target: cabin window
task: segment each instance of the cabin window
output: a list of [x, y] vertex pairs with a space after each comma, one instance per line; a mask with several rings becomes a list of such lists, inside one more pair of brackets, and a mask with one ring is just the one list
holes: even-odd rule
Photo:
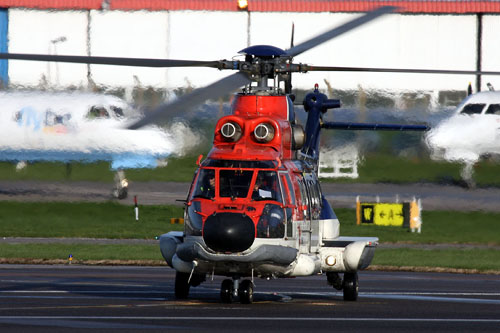
[[200, 198], [211, 199], [215, 197], [215, 169], [201, 169], [196, 183], [195, 188], [192, 199], [196, 198]]
[[481, 114], [481, 113], [485, 106], [485, 104], [466, 104], [460, 113], [463, 114], [471, 115], [476, 114]]
[[71, 118], [71, 114], [59, 115], [51, 111], [46, 111], [45, 116], [44, 125], [46, 126], [65, 125]]
[[124, 115], [123, 109], [119, 107], [115, 106], [111, 105], [113, 106], [110, 106], [110, 108], [113, 112], [116, 117], [119, 118], [123, 117]]
[[110, 117], [109, 113], [108, 112], [105, 107], [101, 106], [92, 106], [90, 110], [87, 115], [87, 118], [90, 119], [105, 119]]
[[500, 115], [500, 104], [492, 104], [490, 105], [489, 105], [487, 110], [486, 113], [487, 114]]
[[306, 206], [306, 208], [304, 211], [305, 219], [310, 219], [310, 208], [309, 197], [306, 190], [304, 182], [302, 180], [298, 180], [298, 182], [300, 189], [302, 200], [302, 204]]
[[318, 184], [318, 182], [312, 179], [312, 177], [306, 181], [306, 182], [310, 196], [311, 210], [311, 215], [312, 219], [319, 219], [319, 218], [321, 211], [321, 201], [319, 189]]
[[240, 198], [244, 198], [248, 195], [253, 174], [253, 171], [249, 170], [244, 170], [238, 169], [236, 170], [220, 170], [219, 175], [220, 185], [219, 192], [221, 197]]

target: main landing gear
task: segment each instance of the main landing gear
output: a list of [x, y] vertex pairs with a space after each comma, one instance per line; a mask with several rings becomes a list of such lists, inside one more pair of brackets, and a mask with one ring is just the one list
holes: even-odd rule
[[205, 281], [205, 275], [199, 274], [193, 274], [189, 280], [191, 273], [185, 273], [177, 271], [175, 281], [175, 297], [178, 299], [186, 299], [189, 294], [190, 286], [196, 287]]
[[338, 290], [343, 290], [343, 296], [344, 300], [349, 301], [357, 301], [359, 287], [358, 280], [358, 276], [356, 272], [350, 273], [348, 272], [344, 273], [343, 280], [337, 273], [333, 272], [327, 272], [327, 279], [328, 283]]
[[243, 280], [240, 284], [240, 280], [237, 278], [232, 279], [234, 280], [228, 279], [223, 280], [221, 286], [221, 298], [222, 302], [227, 303], [232, 303], [235, 297], [239, 297], [240, 302], [243, 304], [249, 304], [253, 302], [253, 285], [252, 281], [248, 280]]

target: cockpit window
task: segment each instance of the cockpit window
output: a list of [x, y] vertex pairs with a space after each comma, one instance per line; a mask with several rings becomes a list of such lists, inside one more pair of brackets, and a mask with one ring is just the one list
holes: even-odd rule
[[244, 170], [239, 169], [235, 170], [220, 170], [219, 174], [220, 184], [220, 197], [242, 198], [247, 197], [249, 190], [253, 174], [253, 170]]
[[481, 114], [481, 113], [485, 106], [485, 104], [469, 104], [465, 105], [460, 113], [463, 114], [471, 115], [476, 114]]
[[215, 169], [202, 169], [197, 180], [192, 198], [200, 198], [211, 199], [215, 197]]
[[257, 200], [272, 200], [282, 202], [282, 198], [277, 175], [276, 171], [270, 171], [260, 170], [257, 176], [252, 193], [252, 199]]
[[110, 116], [108, 112], [105, 107], [101, 106], [92, 106], [90, 110], [87, 115], [87, 118], [90, 119], [106, 119], [110, 117]]
[[486, 113], [486, 114], [499, 115], [500, 115], [500, 104], [493, 104], [489, 105], [487, 110]]

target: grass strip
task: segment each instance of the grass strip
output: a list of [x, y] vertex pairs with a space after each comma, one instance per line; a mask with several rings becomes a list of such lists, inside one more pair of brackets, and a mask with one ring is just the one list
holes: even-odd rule
[[153, 239], [157, 236], [172, 230], [184, 230], [182, 225], [170, 223], [170, 218], [183, 217], [183, 208], [176, 206], [139, 206], [140, 214], [140, 220], [135, 221], [134, 206], [127, 206], [112, 202], [100, 203], [89, 203], [85, 202], [75, 203], [50, 202], [46, 203], [30, 202], [0, 202], [0, 237], [72, 237], [126, 239]]
[[104, 245], [94, 244], [82, 244], [78, 243], [72, 244], [40, 243], [29, 243], [25, 244], [0, 244], [0, 257], [5, 258], [42, 259], [68, 261], [70, 254], [74, 262], [78, 262], [92, 260], [157, 260], [164, 261], [158, 244], [151, 245], [145, 244], [108, 244]]
[[423, 211], [422, 216], [422, 233], [412, 233], [408, 229], [400, 227], [368, 225], [356, 225], [355, 209], [336, 209], [335, 211], [341, 223], [340, 232], [341, 236], [371, 236], [378, 237], [380, 242], [397, 243], [411, 243], [434, 244], [438, 243], [471, 244], [500, 245], [500, 239], [497, 234], [500, 228], [498, 221], [500, 221], [500, 213], [476, 211], [471, 212], [429, 211]]
[[[133, 206], [127, 206], [112, 202], [100, 203], [73, 203], [51, 202], [47, 203], [27, 202], [0, 202], [0, 237], [51, 237], [131, 239], [152, 239], [164, 233], [174, 230], [184, 230], [182, 225], [170, 223], [170, 217], [183, 217], [183, 207], [161, 205], [153, 206], [140, 206], [140, 221], [135, 221]], [[379, 238], [380, 242], [399, 243], [421, 243], [425, 244], [444, 243], [500, 245], [498, 236], [500, 213], [480, 212], [464, 212], [424, 211], [422, 233], [411, 233], [406, 228], [368, 225], [356, 226], [354, 209], [335, 209], [336, 213], [341, 223], [340, 231], [342, 236], [374, 236]]]
[[434, 267], [458, 269], [476, 270], [479, 272], [500, 272], [500, 251], [487, 249], [444, 249], [434, 250], [401, 248], [399, 249], [377, 249], [372, 264], [376, 266], [415, 267]]

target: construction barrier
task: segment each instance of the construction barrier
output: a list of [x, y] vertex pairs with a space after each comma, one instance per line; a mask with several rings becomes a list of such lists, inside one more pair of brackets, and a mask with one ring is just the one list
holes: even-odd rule
[[413, 232], [417, 231], [419, 234], [421, 231], [421, 226], [422, 222], [421, 215], [421, 201], [414, 198], [411, 202], [395, 203], [367, 202], [360, 202], [359, 195], [356, 200], [356, 211], [357, 225], [365, 224], [365, 225], [398, 226], [408, 228]]

